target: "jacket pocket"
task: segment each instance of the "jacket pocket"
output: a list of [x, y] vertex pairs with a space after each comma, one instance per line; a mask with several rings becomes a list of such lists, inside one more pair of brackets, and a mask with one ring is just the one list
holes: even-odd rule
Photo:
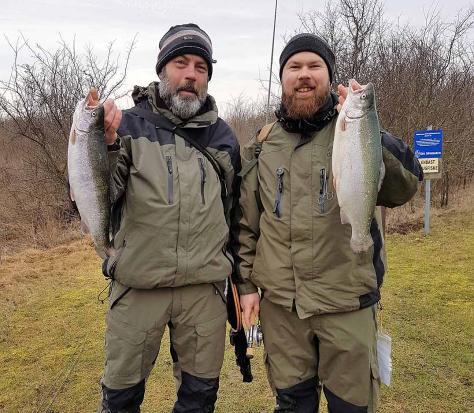
[[334, 192], [330, 190], [329, 179], [329, 170], [325, 168], [321, 168], [319, 172], [319, 189], [318, 204], [319, 214], [325, 214], [331, 209], [332, 203], [334, 196]]
[[134, 383], [138, 383], [142, 379], [144, 343], [146, 338], [146, 332], [139, 329], [114, 317], [109, 314], [107, 317], [107, 326], [105, 335], [107, 360], [105, 368], [105, 376], [108, 381], [112, 383], [121, 383], [125, 380]]
[[112, 257], [107, 257], [104, 261], [102, 265], [102, 271], [104, 276], [113, 280], [115, 279], [115, 273], [117, 265], [123, 252], [126, 245], [126, 242], [124, 238], [122, 247], [118, 249], [116, 255]]
[[201, 197], [202, 203], [204, 206], [205, 202], [205, 191], [206, 175], [206, 171], [203, 158], [198, 158], [200, 173], [201, 181], [200, 179]]
[[212, 320], [199, 324], [195, 325], [196, 349], [195, 347], [194, 369], [197, 374], [207, 374], [213, 376], [220, 371], [223, 362], [225, 342], [227, 316], [226, 309], [222, 314]]
[[168, 176], [167, 182], [168, 202], [171, 205], [173, 202], [174, 195], [173, 192], [173, 167], [172, 160], [171, 156], [166, 156], [167, 170], [167, 178]]
[[284, 170], [281, 166], [276, 169], [276, 188], [274, 205], [273, 209], [273, 213], [279, 218], [281, 217], [281, 200], [283, 192], [283, 180]]

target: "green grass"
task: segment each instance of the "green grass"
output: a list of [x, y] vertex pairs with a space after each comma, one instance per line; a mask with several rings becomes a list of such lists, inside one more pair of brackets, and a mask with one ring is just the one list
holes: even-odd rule
[[[89, 244], [82, 241], [46, 251], [27, 251], [0, 263], [0, 412], [20, 412], [77, 413], [96, 411], [103, 361], [103, 335], [106, 306], [98, 301], [97, 296], [106, 285], [100, 272], [99, 262]], [[474, 412], [474, 342], [474, 287], [474, 212], [434, 219], [432, 234], [427, 238], [420, 232], [403, 236], [391, 235], [387, 239], [389, 268], [383, 291], [383, 326], [393, 337], [393, 387], [383, 387], [380, 412]], [[260, 352], [253, 363], [255, 383], [243, 384], [229, 345], [221, 378], [218, 412], [272, 412], [273, 400], [267, 385]], [[147, 392], [142, 412], [171, 412], [175, 394], [166, 338], [157, 364], [147, 385]]]

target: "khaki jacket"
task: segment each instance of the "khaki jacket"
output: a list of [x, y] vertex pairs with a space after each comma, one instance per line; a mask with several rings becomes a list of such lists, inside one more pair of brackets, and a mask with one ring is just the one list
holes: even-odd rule
[[[240, 189], [238, 272], [242, 282], [239, 286], [241, 294], [254, 292], [261, 287], [267, 299], [290, 310], [295, 308], [301, 318], [317, 314], [350, 311], [369, 306], [380, 300], [379, 291], [386, 265], [380, 207], [376, 212], [371, 228], [374, 245], [366, 253], [354, 254], [350, 247], [351, 225], [342, 225], [337, 198], [333, 185], [332, 166], [332, 147], [337, 116], [320, 131], [305, 139], [298, 134], [285, 131], [279, 122], [275, 124], [262, 146], [257, 165], [243, 176]], [[386, 173], [378, 198], [378, 205], [393, 207], [407, 202], [416, 192], [421, 169], [410, 150], [402, 141], [382, 132], [383, 154]], [[255, 159], [255, 138], [242, 149], [242, 171]], [[324, 202], [320, 202], [323, 176], [327, 177], [327, 192]]]
[[[229, 226], [226, 220], [219, 177], [206, 157], [177, 134], [160, 129], [148, 121], [125, 112], [118, 132], [121, 139], [120, 152], [111, 155], [112, 160], [113, 192], [115, 200], [113, 210], [118, 227], [114, 232], [114, 246], [119, 252], [106, 266], [111, 277], [132, 288], [146, 289], [160, 287], [171, 287], [222, 281], [231, 274], [233, 261], [226, 249], [229, 237]], [[158, 102], [158, 84], [153, 83], [147, 88], [140, 88], [135, 94], [137, 105], [161, 113], [201, 142], [218, 161], [225, 174], [227, 190], [226, 204], [231, 204], [235, 194], [233, 190], [235, 176], [240, 167], [239, 145], [232, 131], [222, 119], [218, 118], [216, 105], [211, 96], [207, 99], [206, 110], [184, 123]]]

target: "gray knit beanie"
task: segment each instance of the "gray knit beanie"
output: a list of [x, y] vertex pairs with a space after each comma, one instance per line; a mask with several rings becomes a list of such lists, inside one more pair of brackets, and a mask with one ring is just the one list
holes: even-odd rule
[[160, 53], [159, 51], [156, 67], [157, 74], [159, 74], [166, 63], [175, 57], [186, 54], [192, 54], [200, 56], [206, 61], [208, 68], [208, 78], [211, 79], [213, 69], [212, 64], [217, 62], [212, 57], [212, 43], [210, 38], [205, 31], [201, 29], [198, 25], [191, 23], [173, 26], [168, 31], [161, 39], [159, 43]]

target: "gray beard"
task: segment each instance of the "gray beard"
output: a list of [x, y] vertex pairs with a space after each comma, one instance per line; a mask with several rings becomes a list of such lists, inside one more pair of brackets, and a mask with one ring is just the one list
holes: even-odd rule
[[181, 97], [176, 89], [171, 86], [165, 73], [163, 73], [159, 86], [159, 93], [164, 102], [174, 115], [181, 119], [186, 120], [191, 118], [196, 115], [203, 106], [207, 98], [207, 86], [200, 91], [198, 90], [197, 96]]

